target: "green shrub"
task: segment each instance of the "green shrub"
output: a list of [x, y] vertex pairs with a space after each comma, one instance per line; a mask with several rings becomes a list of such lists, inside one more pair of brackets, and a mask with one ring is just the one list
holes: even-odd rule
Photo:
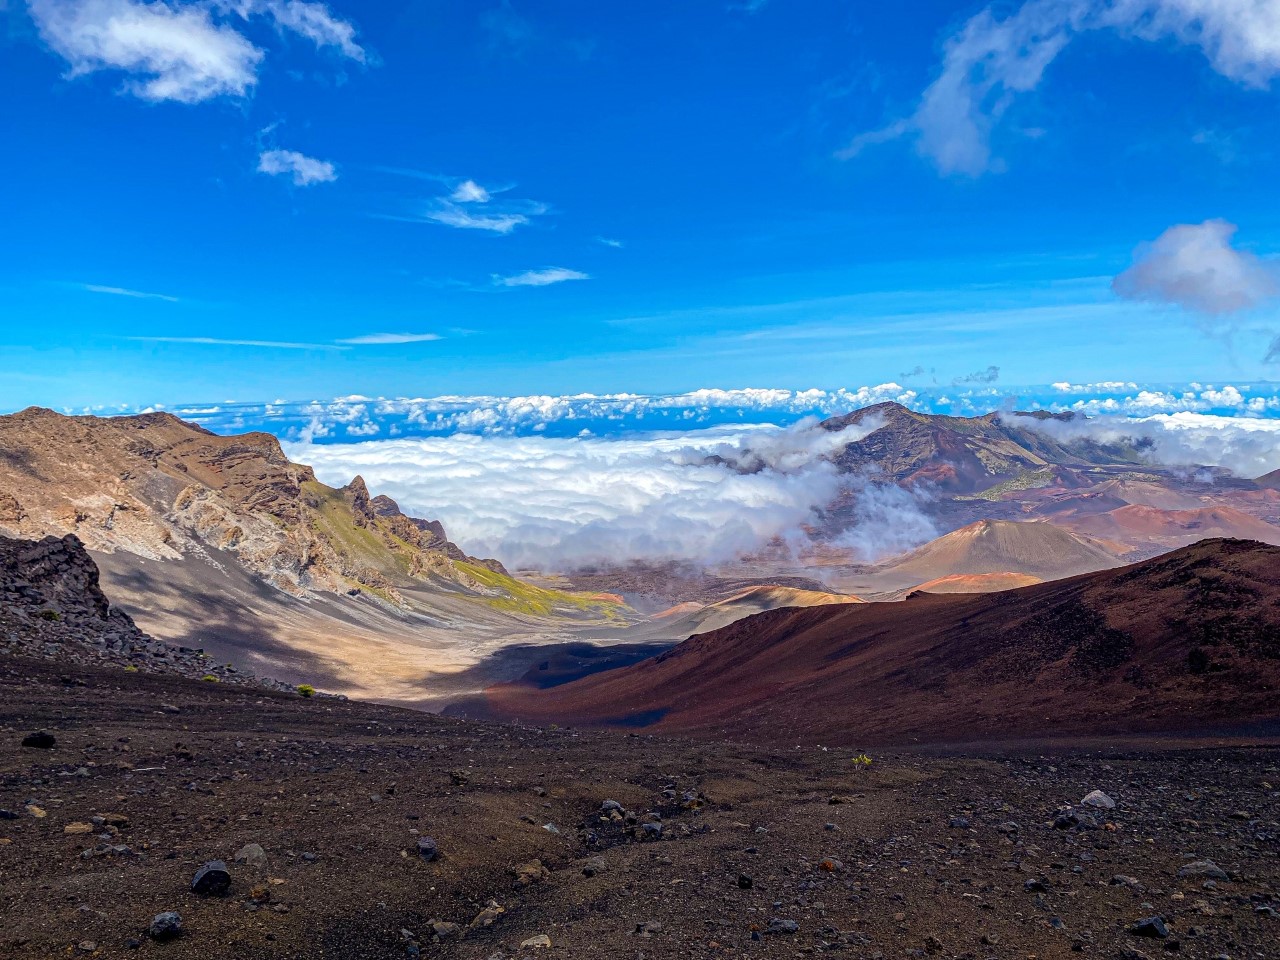
[[211, 674], [207, 674], [202, 677], [202, 681], [215, 683], [220, 682], [219, 678]]
[[62, 617], [60, 613], [56, 610], [50, 609], [45, 609], [40, 611], [39, 615], [41, 619], [50, 622], [54, 622], [61, 621]]
[[124, 669], [125, 672], [134, 673], [140, 672], [137, 666], [131, 664], [125, 666]]
[[297, 691], [302, 697], [307, 698], [313, 697], [316, 692], [315, 688], [311, 685], [307, 684], [302, 684], [297, 687]]

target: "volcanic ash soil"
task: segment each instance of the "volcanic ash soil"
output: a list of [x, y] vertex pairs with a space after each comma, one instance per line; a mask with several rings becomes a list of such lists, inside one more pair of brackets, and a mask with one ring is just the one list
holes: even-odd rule
[[765, 749], [624, 735], [481, 725], [340, 700], [4, 658], [0, 674], [0, 957], [306, 958], [787, 957], [820, 952], [849, 957], [1028, 958], [1280, 957], [1280, 757], [1274, 749], [1214, 746], [1174, 751], [1149, 742], [975, 755], [874, 754], [866, 765], [851, 750]]

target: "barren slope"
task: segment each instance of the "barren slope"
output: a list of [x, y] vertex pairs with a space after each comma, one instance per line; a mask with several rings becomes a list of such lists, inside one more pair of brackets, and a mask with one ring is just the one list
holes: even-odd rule
[[492, 713], [568, 723], [632, 726], [774, 740], [848, 743], [1005, 737], [1014, 735], [1201, 730], [1280, 720], [1280, 549], [1249, 541], [1208, 541], [1141, 564], [1002, 593], [973, 596], [918, 596], [899, 604], [866, 604], [768, 612], [689, 640], [658, 658], [546, 692], [510, 684], [489, 691]]

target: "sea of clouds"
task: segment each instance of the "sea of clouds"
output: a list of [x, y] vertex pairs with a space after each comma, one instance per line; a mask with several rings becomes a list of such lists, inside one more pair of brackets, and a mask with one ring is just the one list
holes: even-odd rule
[[829, 458], [879, 425], [875, 420], [837, 432], [819, 428], [814, 419], [784, 427], [763, 424], [638, 435], [620, 438], [488, 436], [461, 434], [341, 444], [289, 443], [285, 448], [292, 458], [312, 465], [321, 481], [340, 486], [359, 473], [374, 492], [387, 493], [414, 515], [441, 519], [452, 537], [472, 553], [497, 557], [512, 567], [565, 570], [607, 564], [675, 559], [711, 564], [729, 561], [778, 541], [797, 552], [810, 542], [805, 529], [818, 522], [822, 511], [842, 494], [853, 497], [867, 525], [848, 545], [867, 561], [928, 539], [936, 532], [915, 497], [897, 489], [885, 494], [858, 478], [841, 475]]
[[965, 415], [1033, 408], [1086, 415], [1072, 422], [1044, 421], [1036, 428], [1064, 436], [1088, 435], [1102, 441], [1141, 440], [1153, 463], [1195, 472], [1202, 465], [1224, 467], [1239, 476], [1256, 477], [1280, 468], [1280, 389], [1270, 383], [1153, 385], [1121, 381], [1081, 384], [1065, 382], [1017, 391], [990, 386], [917, 390], [894, 383], [834, 390], [702, 390], [676, 395], [608, 395], [398, 398], [345, 397], [327, 401], [205, 404], [173, 408], [174, 413], [221, 433], [266, 430], [281, 438], [291, 458], [314, 466], [320, 479], [337, 487], [362, 474], [374, 493], [387, 493], [410, 514], [443, 520], [452, 537], [471, 553], [497, 557], [511, 566], [566, 570], [604, 563], [675, 559], [718, 564], [779, 541], [798, 552], [829, 505], [841, 498], [852, 521], [837, 541], [866, 562], [899, 553], [937, 536], [928, 491], [910, 492], [838, 473], [830, 455], [865, 434], [877, 420], [838, 433], [818, 427], [819, 419], [890, 400], [922, 412]]

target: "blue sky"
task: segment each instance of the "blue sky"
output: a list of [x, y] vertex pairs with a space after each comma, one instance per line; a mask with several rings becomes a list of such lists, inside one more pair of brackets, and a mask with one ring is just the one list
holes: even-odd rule
[[0, 214], [8, 244], [0, 265], [0, 409], [342, 397], [677, 392], [709, 387], [833, 388], [891, 382], [944, 387], [997, 367], [993, 384], [1260, 382], [1278, 373], [1265, 358], [1280, 329], [1273, 255], [1280, 254], [1280, 196], [1274, 188], [1280, 125], [1273, 79], [1280, 70], [1280, 14], [1251, 0], [1037, 0], [990, 9], [981, 3], [689, 2], [641, 6], [592, 3], [304, 2], [300, 0], [1, 0]]

